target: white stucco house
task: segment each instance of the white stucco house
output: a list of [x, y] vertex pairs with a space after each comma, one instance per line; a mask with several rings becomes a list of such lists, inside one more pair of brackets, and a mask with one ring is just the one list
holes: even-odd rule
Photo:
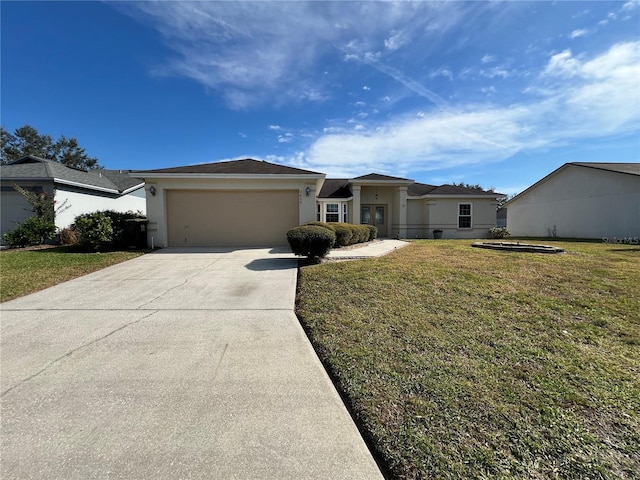
[[412, 180], [373, 173], [350, 179], [327, 179], [325, 174], [252, 159], [246, 159], [134, 172], [130, 174], [145, 179], [147, 194], [148, 240], [156, 247], [175, 246], [275, 246], [287, 244], [286, 230], [310, 221], [339, 222], [370, 224], [378, 227], [380, 237], [405, 238], [433, 238], [433, 230], [442, 230], [442, 238], [486, 238], [488, 230], [496, 224], [497, 193], [450, 185], [435, 186], [417, 183]]
[[111, 170], [85, 170], [64, 165], [53, 161], [31, 156], [26, 156], [14, 162], [0, 166], [0, 184], [1, 190], [0, 205], [2, 234], [15, 229], [17, 225], [33, 215], [29, 204], [22, 194], [15, 191], [14, 184], [36, 193], [45, 192], [50, 194], [55, 190], [56, 205], [68, 207], [56, 215], [55, 223], [58, 228], [62, 229], [72, 224], [77, 216], [84, 213], [106, 210], [142, 212], [146, 212], [144, 180], [130, 176], [129, 171]]
[[580, 163], [576, 162], [563, 165], [506, 203], [507, 215], [507, 228], [513, 236], [580, 238], [591, 239], [640, 237], [640, 163]]

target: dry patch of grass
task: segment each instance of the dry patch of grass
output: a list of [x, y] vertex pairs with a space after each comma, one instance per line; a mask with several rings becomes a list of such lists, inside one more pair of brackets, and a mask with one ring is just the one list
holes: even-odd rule
[[612, 478], [639, 478], [640, 458], [640, 252], [637, 247], [574, 242], [551, 242], [569, 253], [557, 255], [511, 253], [471, 248], [468, 241], [439, 241], [420, 241], [380, 259], [305, 267], [301, 271], [297, 311], [320, 356], [328, 366], [375, 449], [395, 478]]
[[140, 256], [144, 252], [136, 251], [121, 251], [101, 253], [79, 253], [71, 247], [57, 247], [53, 248], [8, 250], [0, 252], [0, 301], [5, 301], [37, 291], [118, 263]]

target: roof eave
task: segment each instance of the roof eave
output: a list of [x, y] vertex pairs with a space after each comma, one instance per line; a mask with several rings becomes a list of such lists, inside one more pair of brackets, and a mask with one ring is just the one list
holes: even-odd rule
[[124, 195], [128, 194], [145, 186], [145, 182], [141, 182], [141, 183], [134, 186], [126, 189], [121, 192], [122, 195]]
[[349, 196], [351, 197], [316, 197], [317, 202], [318, 201], [332, 201], [330, 200], [339, 201], [349, 201], [353, 200], [353, 196]]
[[492, 193], [490, 194], [467, 194], [462, 193], [458, 194], [425, 194], [421, 196], [408, 196], [407, 199], [419, 199], [442, 198], [448, 199], [455, 198], [463, 198], [467, 199], [472, 198], [493, 199], [497, 199], [505, 195]]
[[53, 178], [54, 183], [66, 185], [92, 190], [108, 193], [116, 194], [120, 194], [120, 191], [116, 189], [108, 189], [108, 188], [91, 185], [66, 180], [57, 178]]
[[128, 175], [136, 178], [153, 179], [191, 179], [195, 178], [202, 179], [258, 179], [262, 180], [267, 179], [311, 179], [316, 180], [325, 178], [325, 174], [219, 174], [197, 173], [151, 173], [147, 175], [145, 172], [133, 172]]
[[407, 186], [411, 185], [415, 183], [415, 181], [411, 180], [402, 181], [398, 180], [362, 180], [352, 179], [348, 181], [353, 185], [362, 186]]

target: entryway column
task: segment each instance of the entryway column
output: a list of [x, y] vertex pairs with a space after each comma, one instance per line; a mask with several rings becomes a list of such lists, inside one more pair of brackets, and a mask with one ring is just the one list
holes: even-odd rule
[[352, 224], [361, 224], [361, 204], [360, 200], [361, 196], [361, 186], [352, 186], [353, 201]]
[[408, 187], [404, 186], [402, 187], [398, 187], [400, 206], [399, 204], [398, 234], [398, 238], [407, 238], [407, 203]]

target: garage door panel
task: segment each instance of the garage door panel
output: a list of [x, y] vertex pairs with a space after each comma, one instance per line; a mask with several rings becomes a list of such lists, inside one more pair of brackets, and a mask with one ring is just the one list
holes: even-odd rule
[[299, 195], [297, 190], [285, 191], [210, 191], [188, 190], [168, 190], [166, 199], [167, 205], [168, 241], [170, 246], [273, 246], [286, 245], [286, 230], [299, 224]]

